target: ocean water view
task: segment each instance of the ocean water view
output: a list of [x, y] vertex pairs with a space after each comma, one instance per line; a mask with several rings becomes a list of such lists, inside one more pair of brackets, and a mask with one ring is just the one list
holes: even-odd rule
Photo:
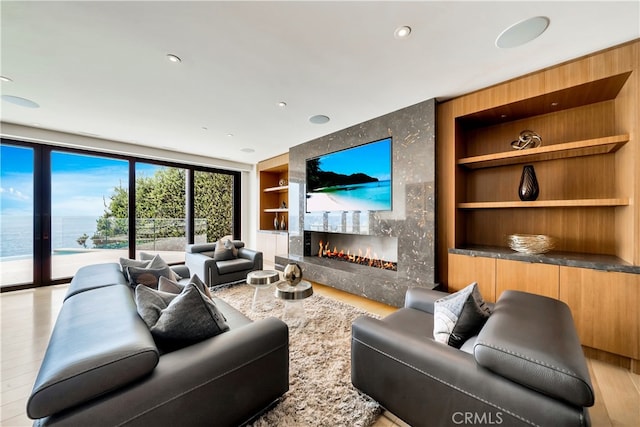
[[[33, 217], [26, 215], [0, 215], [0, 226], [2, 238], [0, 242], [0, 260], [24, 258], [32, 256], [33, 250]], [[96, 232], [96, 217], [90, 216], [59, 216], [52, 219], [51, 241], [53, 250], [68, 249], [80, 249], [84, 247], [78, 244], [77, 239], [84, 234], [91, 236]], [[93, 248], [92, 240], [87, 239], [86, 248]]]
[[318, 211], [379, 210], [386, 210], [390, 209], [391, 203], [391, 181], [388, 180], [374, 182], [330, 187], [314, 192], [307, 192], [307, 211], [311, 212]]

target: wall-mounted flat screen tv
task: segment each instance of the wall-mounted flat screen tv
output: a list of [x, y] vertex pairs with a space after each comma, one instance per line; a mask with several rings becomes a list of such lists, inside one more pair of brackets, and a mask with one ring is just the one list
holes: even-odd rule
[[333, 211], [383, 211], [392, 209], [392, 138], [385, 139], [327, 154], [306, 161], [306, 212]]

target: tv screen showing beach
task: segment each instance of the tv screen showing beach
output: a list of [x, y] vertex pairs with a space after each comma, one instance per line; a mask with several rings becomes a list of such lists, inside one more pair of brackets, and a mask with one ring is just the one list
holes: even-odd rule
[[382, 140], [317, 157], [306, 161], [306, 182], [307, 186], [306, 201], [306, 212], [331, 211], [380, 211], [392, 209], [391, 185], [391, 164], [392, 138], [387, 138]]

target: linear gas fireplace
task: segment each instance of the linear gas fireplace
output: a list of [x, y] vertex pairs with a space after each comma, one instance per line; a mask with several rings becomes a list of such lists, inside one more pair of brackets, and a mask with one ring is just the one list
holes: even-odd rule
[[392, 271], [397, 271], [397, 238], [335, 233], [311, 232], [306, 230], [305, 235], [306, 248], [305, 257], [316, 257], [334, 261], [359, 265], [374, 268]]

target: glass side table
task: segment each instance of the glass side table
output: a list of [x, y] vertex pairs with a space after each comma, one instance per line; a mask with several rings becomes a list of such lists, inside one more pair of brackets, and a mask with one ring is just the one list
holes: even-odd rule
[[273, 296], [270, 290], [274, 284], [280, 281], [280, 273], [274, 270], [257, 270], [247, 273], [246, 283], [254, 287], [255, 289], [251, 307], [251, 311], [268, 311], [273, 309], [275, 305]]
[[307, 281], [301, 280], [295, 286], [286, 281], [281, 282], [276, 285], [275, 296], [284, 301], [284, 306], [283, 319], [289, 326], [294, 327], [303, 326], [307, 323], [306, 314], [304, 306], [304, 300], [314, 294], [311, 283]]

